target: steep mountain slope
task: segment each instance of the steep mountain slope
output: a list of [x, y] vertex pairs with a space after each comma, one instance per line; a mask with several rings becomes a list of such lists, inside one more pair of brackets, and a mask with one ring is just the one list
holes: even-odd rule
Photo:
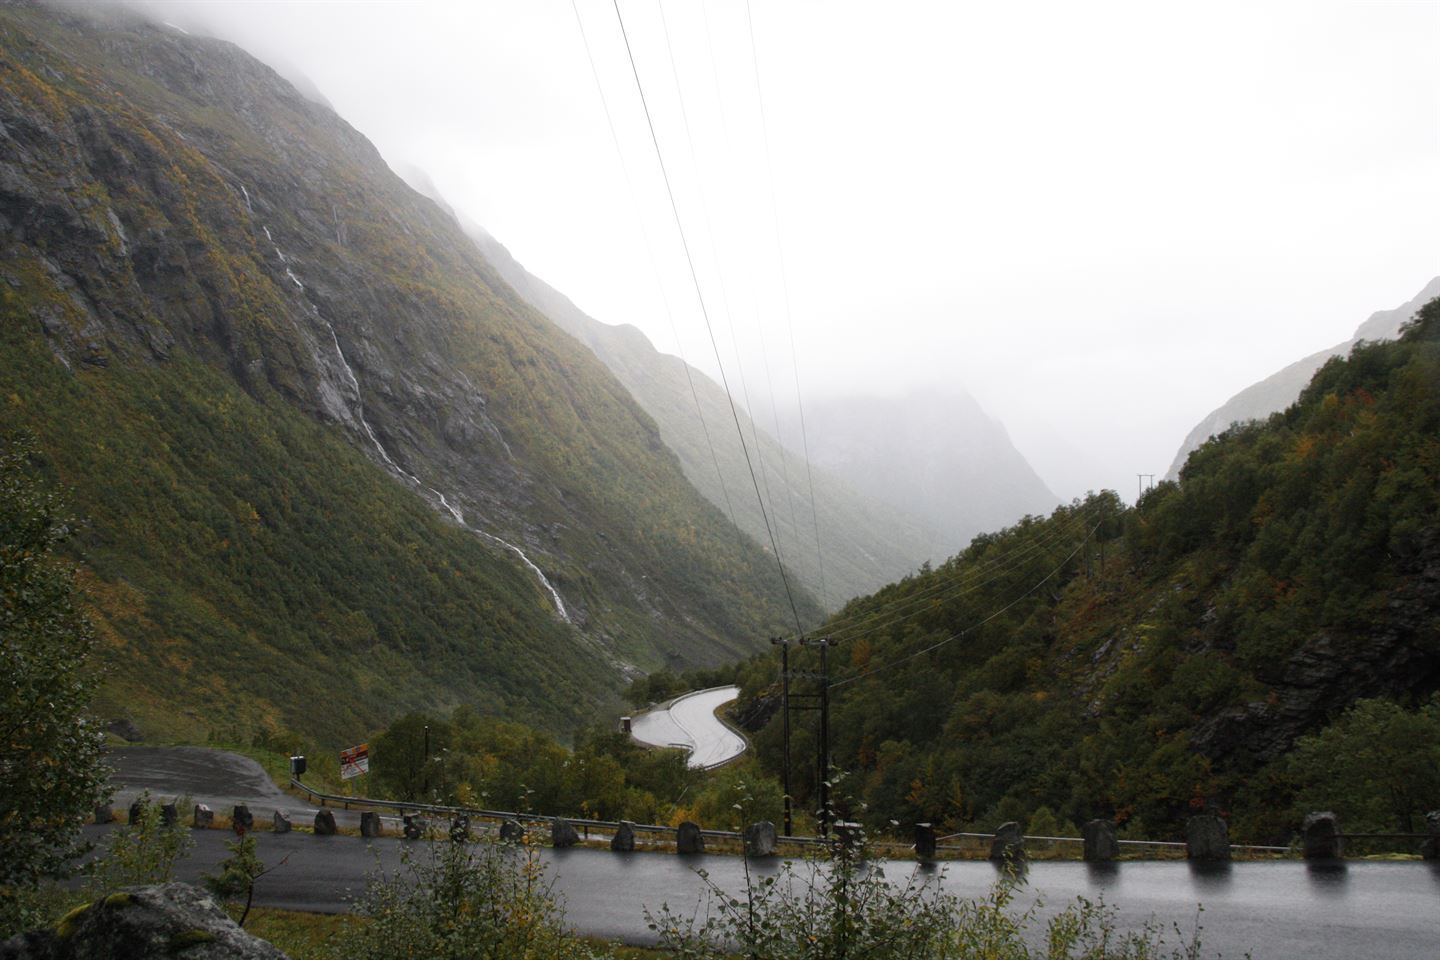
[[[980, 538], [950, 562], [850, 604], [822, 629], [841, 643], [832, 654], [832, 746], [837, 767], [853, 774], [845, 789], [868, 805], [851, 811], [884, 831], [887, 820], [944, 822], [952, 829], [991, 829], [1005, 820], [1118, 818], [1135, 837], [1175, 838], [1186, 816], [1207, 808], [1229, 815], [1234, 836], [1253, 842], [1287, 842], [1306, 811], [1294, 806], [1299, 780], [1288, 759], [1298, 738], [1324, 729], [1358, 698], [1393, 698], [1405, 707], [1440, 690], [1440, 300], [1434, 300], [1399, 340], [1367, 344], [1324, 365], [1294, 405], [1265, 422], [1242, 425], [1205, 444], [1189, 460], [1178, 482], [1163, 482], [1129, 510], [1110, 492]], [[744, 685], [758, 752], [773, 770], [781, 761], [774, 658], [765, 654], [749, 666]], [[1333, 796], [1360, 757], [1326, 759]], [[811, 764], [796, 763], [801, 810], [812, 798]], [[804, 722], [791, 755], [813, 758], [812, 724]], [[816, 667], [812, 652], [792, 650], [792, 669], [805, 676]], [[1415, 794], [1408, 813], [1423, 815], [1440, 796]]]
[[[601, 363], [517, 296], [445, 213], [402, 183], [360, 134], [231, 44], [181, 35], [112, 10], [102, 22], [27, 3], [0, 6], [0, 290], [4, 290], [3, 429], [28, 426], [93, 525], [85, 539], [93, 597], [117, 652], [119, 692], [153, 702], [152, 716], [213, 701], [267, 723], [299, 724], [313, 712], [297, 698], [320, 696], [353, 726], [381, 722], [403, 703], [475, 701], [494, 712], [523, 701], [531, 718], [559, 727], [587, 710], [631, 668], [710, 663], [745, 650], [792, 618], [770, 559], [691, 487], [651, 421]], [[817, 612], [801, 591], [800, 617]]]
[[1189, 454], [1210, 437], [1220, 434], [1232, 424], [1266, 417], [1285, 408], [1295, 400], [1317, 370], [1331, 357], [1344, 356], [1359, 342], [1393, 339], [1397, 336], [1402, 325], [1413, 317], [1422, 305], [1440, 295], [1440, 277], [1435, 277], [1412, 300], [1392, 310], [1377, 311], [1362, 323], [1350, 340], [1307, 356], [1243, 390], [1207, 416], [1186, 436], [1166, 476], [1169, 480], [1177, 477]]
[[926, 529], [928, 556], [940, 561], [965, 547], [976, 533], [1003, 527], [1030, 513], [1045, 513], [1059, 502], [1012, 443], [1002, 424], [988, 416], [974, 399], [962, 391], [925, 390], [898, 397], [826, 397], [807, 405], [811, 455], [816, 462], [865, 495], [921, 519]]
[[[666, 443], [676, 453], [691, 483], [757, 541], [768, 544], [768, 535], [724, 390], [714, 381], [679, 358], [659, 352], [642, 332], [630, 325], [607, 325], [588, 316], [566, 297], [524, 269], [503, 246], [481, 228], [468, 222], [465, 227], [487, 258], [522, 297], [592, 350], [655, 420]], [[814, 471], [816, 517], [810, 512], [810, 492], [803, 458], [781, 446], [770, 433], [756, 426], [742, 409], [741, 426], [766, 492], [766, 508], [786, 565], [811, 594], [835, 605], [903, 575], [933, 556], [918, 520], [873, 498], [860, 495], [823, 468]], [[817, 558], [815, 529], [818, 524], [822, 560]]]

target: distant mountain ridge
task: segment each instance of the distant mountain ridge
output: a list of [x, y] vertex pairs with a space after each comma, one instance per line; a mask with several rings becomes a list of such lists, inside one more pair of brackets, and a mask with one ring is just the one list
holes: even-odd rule
[[[708, 375], [657, 349], [639, 329], [629, 324], [611, 325], [588, 316], [567, 297], [525, 269], [502, 244], [481, 227], [460, 216], [460, 223], [505, 280], [527, 301], [595, 353], [657, 423], [664, 441], [677, 455], [688, 479], [719, 509], [732, 512], [739, 527], [768, 549], [766, 518], [761, 515], [725, 393]], [[919, 519], [857, 492], [832, 472], [814, 471], [817, 518], [812, 519], [804, 458], [786, 448], [739, 410], [747, 445], [758, 439], [760, 449], [750, 451], [770, 493], [766, 509], [788, 572], [811, 594], [833, 606], [912, 571], [931, 556]], [[423, 174], [406, 172], [415, 187], [449, 208]], [[816, 519], [823, 560], [816, 554]], [[697, 397], [704, 422], [696, 412]]]
[[1190, 431], [1180, 447], [1166, 475], [1167, 480], [1176, 478], [1190, 453], [1211, 437], [1223, 432], [1235, 423], [1261, 419], [1286, 408], [1297, 399], [1316, 371], [1330, 358], [1346, 356], [1358, 342], [1395, 339], [1403, 324], [1411, 319], [1421, 306], [1440, 295], [1440, 277], [1435, 277], [1413, 298], [1395, 309], [1377, 311], [1361, 324], [1351, 339], [1298, 360], [1236, 394], [1207, 416]]
[[[518, 296], [450, 217], [395, 176], [365, 137], [236, 46], [152, 24], [117, 6], [91, 14], [32, 3], [0, 4], [0, 371], [0, 433], [27, 429], [88, 524], [79, 546], [87, 592], [107, 643], [111, 703], [135, 712], [143, 725], [240, 738], [311, 728], [332, 743], [366, 734], [407, 708], [464, 703], [568, 733], [637, 670], [713, 664], [753, 648], [795, 620], [770, 558], [691, 486], [655, 424], [602, 363]], [[820, 611], [803, 587], [791, 591], [799, 619], [812, 623]]]
[[975, 535], [1009, 526], [1028, 514], [1046, 514], [1060, 502], [1011, 441], [1002, 423], [989, 416], [970, 395], [957, 388], [920, 390], [900, 397], [830, 397], [811, 401], [806, 408], [811, 454], [816, 464], [844, 478], [854, 488], [880, 502], [921, 519], [926, 529], [928, 554], [939, 562], [963, 550]]

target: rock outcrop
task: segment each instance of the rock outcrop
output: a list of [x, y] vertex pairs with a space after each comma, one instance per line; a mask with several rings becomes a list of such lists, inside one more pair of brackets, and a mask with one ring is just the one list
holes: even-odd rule
[[0, 944], [0, 960], [158, 960], [181, 957], [191, 960], [285, 960], [286, 955], [269, 943], [247, 933], [234, 923], [206, 893], [186, 883], [174, 883], [119, 891], [73, 911], [51, 927], [22, 934]]

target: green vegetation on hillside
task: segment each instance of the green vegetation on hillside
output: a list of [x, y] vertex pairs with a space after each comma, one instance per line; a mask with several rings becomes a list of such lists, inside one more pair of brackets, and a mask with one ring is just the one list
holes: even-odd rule
[[[1237, 838], [1286, 842], [1309, 805], [1343, 807], [1368, 828], [1397, 830], [1440, 802], [1435, 779], [1414, 778], [1409, 793], [1389, 795], [1368, 757], [1385, 745], [1341, 730], [1362, 729], [1369, 713], [1385, 712], [1392, 734], [1432, 726], [1435, 706], [1418, 706], [1440, 683], [1440, 301], [1433, 300], [1397, 342], [1367, 344], [1323, 367], [1297, 404], [1267, 421], [1238, 427], [1193, 454], [1178, 483], [1162, 483], [1131, 510], [1106, 493], [980, 539], [947, 563], [849, 605], [821, 631], [841, 640], [833, 656], [833, 762], [855, 773], [866, 820], [879, 829], [890, 820], [988, 828], [1013, 818], [1068, 829], [1093, 817], [1116, 817], [1131, 836], [1175, 837], [1185, 815], [1208, 809], [1227, 814]], [[813, 722], [798, 723], [794, 753], [801, 810], [813, 800]], [[746, 695], [775, 694], [775, 658], [767, 655], [746, 666]], [[773, 718], [754, 740], [770, 771], [778, 771], [780, 722]], [[1341, 738], [1348, 746], [1322, 762], [1310, 746], [1289, 757], [1297, 738], [1318, 734], [1326, 746]], [[815, 655], [803, 648], [792, 654], [792, 669], [814, 671]], [[1368, 696], [1382, 705], [1337, 721], [1352, 703]]]
[[535, 581], [470, 534], [443, 522], [424, 502], [380, 472], [340, 436], [295, 412], [276, 397], [254, 399], [207, 365], [190, 360], [56, 375], [57, 363], [37, 337], [8, 325], [0, 331], [0, 379], [9, 386], [4, 420], [25, 425], [43, 437], [52, 470], [89, 512], [76, 544], [86, 570], [82, 581], [102, 639], [107, 676], [101, 707], [134, 718], [145, 731], [203, 741], [212, 735], [241, 740], [293, 730], [332, 746], [358, 740], [407, 707], [468, 702], [480, 710], [567, 730], [593, 711], [605, 688], [603, 665], [569, 648], [566, 630], [547, 609]]
[[[118, 9], [97, 24], [77, 10], [23, 5], [0, 8], [0, 125], [16, 148], [0, 200], [0, 337], [0, 429], [26, 426], [87, 524], [77, 552], [110, 671], [101, 706], [163, 736], [277, 744], [312, 739], [338, 747], [416, 707], [472, 706], [566, 733], [640, 669], [710, 665], [747, 651], [792, 618], [771, 559], [690, 486], [650, 420], [592, 355], [518, 298], [449, 218], [397, 180], [365, 138], [232, 45], [158, 29]], [[473, 525], [521, 546], [561, 593], [578, 626], [559, 623], [549, 596], [517, 558], [439, 518], [400, 469], [446, 495]], [[809, 622], [819, 610], [802, 594], [798, 614]]]

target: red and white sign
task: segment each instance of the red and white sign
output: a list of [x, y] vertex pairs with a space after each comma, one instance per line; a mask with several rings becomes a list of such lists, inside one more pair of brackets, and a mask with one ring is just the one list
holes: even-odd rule
[[341, 772], [341, 778], [347, 780], [369, 772], [368, 744], [363, 744], [340, 751]]

